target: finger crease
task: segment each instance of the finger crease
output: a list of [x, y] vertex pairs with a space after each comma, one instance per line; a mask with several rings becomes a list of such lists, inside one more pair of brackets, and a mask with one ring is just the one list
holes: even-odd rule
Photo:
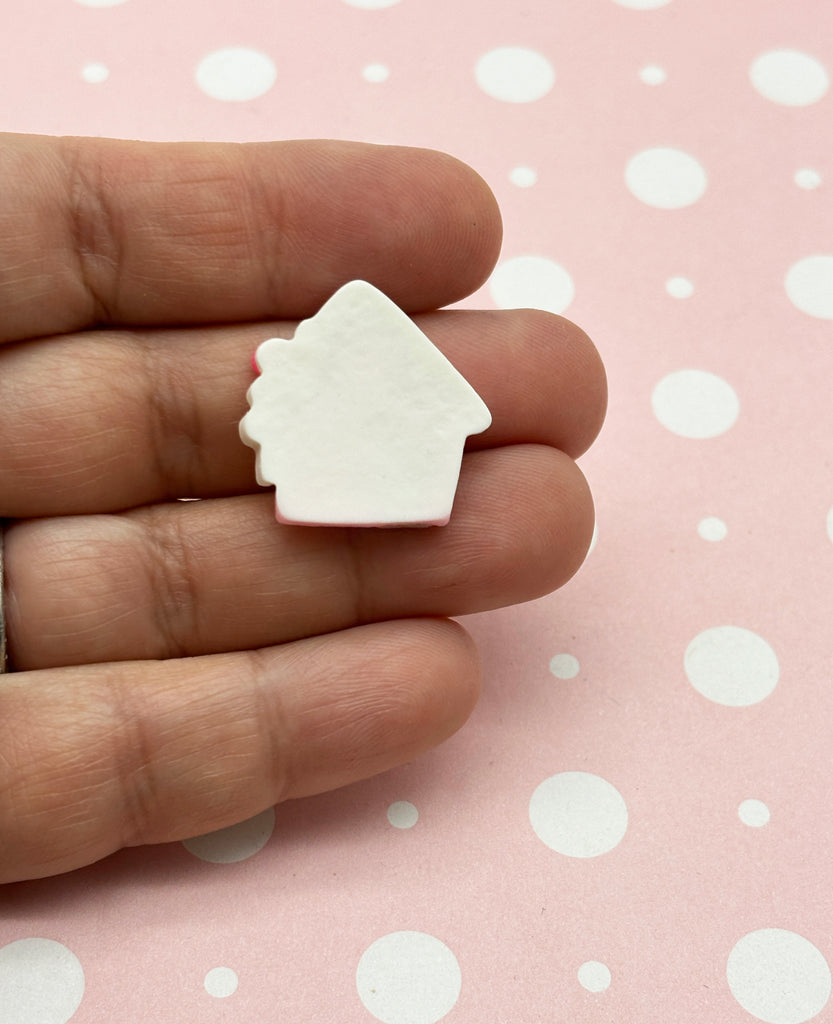
[[120, 846], [138, 846], [153, 841], [151, 823], [161, 800], [145, 717], [133, 701], [126, 697], [122, 682], [117, 674], [107, 681], [114, 722], [117, 726], [112, 733], [112, 758], [120, 796], [120, 810], [123, 824]]
[[275, 659], [266, 651], [256, 650], [249, 652], [253, 690], [258, 722], [261, 723], [260, 734], [263, 739], [264, 757], [268, 763], [270, 792], [273, 796], [274, 803], [280, 803], [292, 789], [293, 777], [288, 751], [290, 747], [290, 731], [283, 701], [280, 696], [280, 688], [275, 679]]
[[67, 183], [67, 221], [71, 249], [76, 259], [78, 280], [88, 299], [91, 311], [90, 319], [93, 324], [112, 323], [116, 318], [114, 312], [117, 302], [121, 253], [112, 207], [106, 196], [106, 184], [102, 179], [100, 169], [92, 168], [89, 161], [82, 157], [83, 148], [69, 143], [63, 157]]
[[183, 657], [193, 653], [191, 648], [201, 635], [198, 625], [198, 597], [195, 573], [189, 554], [189, 544], [182, 528], [182, 517], [171, 513], [170, 506], [161, 505], [143, 513], [146, 543], [143, 547], [148, 552], [147, 569], [153, 607], [153, 620], [163, 641], [164, 657]]
[[346, 564], [346, 577], [352, 584], [349, 590], [352, 600], [352, 620], [356, 625], [373, 621], [368, 580], [370, 576], [367, 570], [366, 559], [365, 531], [347, 528], [342, 531], [343, 542], [339, 545]]
[[147, 413], [147, 434], [153, 465], [163, 493], [169, 499], [199, 496], [198, 480], [203, 476], [204, 431], [199, 411], [200, 404], [193, 392], [193, 379], [187, 368], [180, 369], [175, 361], [160, 353], [159, 348], [140, 333], [135, 336], [137, 348], [142, 354], [142, 372]]
[[[250, 209], [259, 213], [252, 220], [252, 238], [256, 240], [255, 265], [261, 267], [264, 285], [264, 292], [268, 297], [269, 315], [276, 315], [279, 310], [286, 307], [284, 276], [286, 265], [298, 265], [293, 254], [287, 252], [287, 238], [283, 228], [286, 221], [282, 189], [275, 188], [273, 180], [265, 180], [259, 165], [255, 160], [246, 181], [248, 194], [252, 197]], [[296, 254], [303, 261], [304, 254]]]

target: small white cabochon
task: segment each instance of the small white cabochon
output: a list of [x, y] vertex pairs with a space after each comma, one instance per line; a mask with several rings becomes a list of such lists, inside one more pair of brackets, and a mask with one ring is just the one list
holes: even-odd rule
[[353, 281], [341, 287], [314, 316], [300, 323], [292, 340], [272, 338], [259, 345], [255, 358], [260, 374], [247, 393], [250, 409], [239, 425], [242, 440], [256, 451], [257, 482], [276, 487], [277, 518], [282, 522], [311, 525], [377, 526], [444, 525], [450, 517], [466, 436], [484, 431], [491, 423], [490, 412], [475, 391], [410, 318], [379, 290], [365, 281]]

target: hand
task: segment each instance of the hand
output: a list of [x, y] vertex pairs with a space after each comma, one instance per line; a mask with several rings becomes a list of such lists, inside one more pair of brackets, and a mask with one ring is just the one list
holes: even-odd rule
[[[594, 523], [591, 498], [573, 459], [593, 441], [605, 411], [605, 377], [593, 346], [574, 324], [538, 311], [429, 311], [461, 299], [485, 281], [499, 252], [500, 220], [492, 194], [473, 170], [434, 151], [333, 142], [294, 142], [260, 145], [158, 144], [0, 136], [0, 439], [0, 516], [5, 517], [5, 613], [13, 672], [0, 677], [0, 882], [49, 875], [89, 863], [123, 846], [176, 840], [226, 826], [280, 801], [338, 787], [412, 759], [459, 728], [476, 702], [480, 674], [473, 644], [459, 625], [445, 618], [535, 598], [564, 583], [583, 560]], [[256, 487], [253, 454], [237, 437], [256, 344], [312, 314], [345, 280], [369, 279], [412, 315], [482, 396], [494, 415], [491, 429], [469, 440], [451, 522], [444, 528], [389, 530], [286, 527], [274, 521], [274, 493]]]

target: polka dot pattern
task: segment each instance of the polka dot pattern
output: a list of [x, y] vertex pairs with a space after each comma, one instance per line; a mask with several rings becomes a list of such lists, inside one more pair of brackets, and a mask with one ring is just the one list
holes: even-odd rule
[[107, 80], [109, 76], [109, 70], [105, 65], [96, 62], [84, 65], [81, 71], [81, 75], [84, 81], [90, 84], [99, 84]]
[[380, 83], [386, 81], [390, 74], [389, 68], [382, 64], [374, 63], [365, 66], [361, 74], [367, 82], [374, 83]]
[[665, 285], [667, 293], [675, 298], [683, 299], [691, 297], [694, 291], [693, 283], [685, 277], [672, 277], [667, 280]]
[[801, 188], [807, 190], [812, 190], [818, 188], [822, 182], [822, 177], [817, 170], [810, 168], [802, 168], [795, 172], [794, 179], [796, 184]]
[[197, 85], [205, 94], [213, 99], [232, 102], [246, 102], [264, 95], [274, 84], [277, 74], [273, 61], [266, 54], [246, 48], [227, 48], [208, 53], [198, 64], [195, 75]]
[[53, 939], [37, 937], [24, 937], [0, 947], [0, 1007], [3, 1011], [3, 1024], [67, 1024], [81, 1004], [85, 989], [85, 974], [79, 959], [66, 945]]
[[831, 992], [831, 971], [826, 959], [813, 943], [801, 935], [779, 928], [765, 928], [744, 935], [734, 946], [729, 955], [726, 970], [727, 981], [732, 994], [740, 1005], [754, 1017], [769, 1024], [804, 1024], [823, 1010], [828, 1003]]
[[755, 89], [766, 99], [778, 104], [789, 106], [804, 106], [818, 102], [828, 92], [829, 80], [826, 68], [814, 56], [792, 50], [778, 50], [763, 54], [756, 59], [750, 69], [750, 79]]
[[435, 1024], [451, 1011], [459, 998], [462, 982], [460, 966], [452, 951], [439, 939], [429, 934], [411, 931], [386, 934], [374, 941], [361, 956], [356, 972], [356, 984], [361, 1001], [370, 1013], [385, 1024]]
[[738, 808], [738, 814], [741, 821], [749, 827], [758, 828], [762, 827], [768, 823], [770, 819], [770, 811], [766, 804], [759, 800], [750, 798], [742, 801]]
[[776, 654], [766, 640], [751, 630], [736, 626], [716, 626], [699, 633], [687, 647], [684, 658], [686, 675], [694, 688], [705, 697], [716, 703], [733, 707], [743, 707], [760, 702], [770, 695], [778, 683], [780, 668]]
[[565, 653], [553, 655], [550, 661], [550, 670], [555, 677], [562, 679], [569, 679], [574, 678], [579, 673], [580, 667], [578, 660], [575, 656]]
[[259, 852], [269, 840], [274, 829], [275, 817], [274, 809], [270, 808], [259, 814], [234, 825], [184, 841], [183, 846], [197, 858], [211, 863], [224, 864], [232, 863], [246, 859]]
[[612, 784], [597, 775], [581, 771], [571, 771], [557, 774], [541, 782], [532, 795], [529, 807], [530, 822], [537, 837], [552, 850], [569, 857], [582, 858], [597, 857], [612, 850], [623, 840], [628, 824], [628, 811], [622, 796]]
[[419, 815], [418, 810], [411, 802], [400, 800], [393, 803], [388, 807], [387, 816], [389, 823], [396, 828], [401, 829], [408, 829], [413, 827], [417, 823]]
[[532, 168], [523, 166], [519, 166], [512, 169], [510, 173], [510, 180], [517, 186], [523, 188], [528, 188], [535, 184], [537, 180], [537, 172]]
[[636, 154], [628, 161], [625, 172], [625, 180], [628, 189], [637, 199], [649, 206], [665, 210], [674, 210], [689, 206], [698, 201], [704, 194], [707, 184], [707, 175], [701, 163], [690, 154], [667, 146], [644, 150]]
[[662, 68], [655, 65], [648, 65], [640, 70], [639, 75], [640, 79], [644, 84], [654, 86], [663, 84], [667, 79], [667, 72]]
[[727, 536], [728, 528], [725, 522], [721, 519], [715, 516], [708, 516], [699, 521], [697, 529], [701, 538], [713, 542], [721, 541]]
[[490, 282], [490, 289], [494, 304], [503, 309], [529, 307], [562, 314], [570, 305], [575, 295], [575, 287], [570, 273], [562, 265], [546, 257], [527, 255], [507, 259], [496, 268]]
[[833, 255], [824, 254], [804, 257], [790, 267], [785, 278], [785, 286], [788, 297], [797, 309], [813, 317], [829, 320], [833, 318]]
[[[391, 1024], [486, 1021], [712, 1021], [826, 1024], [831, 1015], [833, 828], [829, 819], [831, 687], [833, 276], [830, 137], [833, 12], [826, 3], [749, 3], [733, 18], [726, 0], [526, 0], [522, 5], [414, 0], [340, 0], [292, 5], [158, 0], [22, 0], [3, 11], [2, 127], [8, 131], [207, 142], [337, 138], [444, 150], [472, 165], [494, 190], [504, 219], [503, 245], [491, 276], [463, 305], [494, 311], [531, 308], [574, 319], [597, 344], [609, 375], [609, 414], [600, 439], [578, 463], [593, 491], [597, 519], [588, 557], [565, 589], [520, 606], [464, 617], [483, 662], [483, 696], [467, 724], [447, 744], [367, 782], [286, 803], [222, 830], [157, 847], [129, 849], [70, 875], [0, 889], [0, 1023], [73, 1024], [77, 1021], [385, 1021]], [[560, 403], [546, 409], [514, 359], [493, 366], [481, 351], [488, 372], [510, 383], [533, 442], [564, 421]], [[533, 317], [542, 366], [569, 390], [580, 387], [577, 357], [559, 321]], [[206, 751], [204, 793], [233, 821], [235, 796], [214, 787], [224, 751]], [[507, 472], [500, 508], [524, 522], [527, 493]], [[535, 496], [562, 512], [565, 495], [550, 481]], [[560, 537], [534, 535], [545, 563]], [[510, 346], [522, 343], [507, 313], [499, 313]]]
[[542, 53], [522, 47], [502, 47], [485, 53], [477, 62], [475, 73], [477, 83], [484, 92], [495, 99], [511, 103], [529, 103], [540, 99], [552, 89], [555, 79], [555, 72], [549, 60]]
[[673, 433], [687, 438], [702, 439], [717, 437], [731, 428], [739, 417], [740, 405], [736, 392], [726, 380], [711, 372], [697, 369], [685, 369], [673, 372], [660, 380], [653, 390], [652, 403], [654, 414], [662, 425]]
[[236, 992], [239, 980], [235, 971], [227, 967], [215, 967], [208, 971], [204, 980], [204, 986], [207, 993], [216, 998], [227, 998]]
[[605, 964], [597, 961], [587, 961], [578, 968], [578, 979], [583, 988], [590, 992], [595, 993], [603, 992], [609, 988], [611, 983], [611, 972]]

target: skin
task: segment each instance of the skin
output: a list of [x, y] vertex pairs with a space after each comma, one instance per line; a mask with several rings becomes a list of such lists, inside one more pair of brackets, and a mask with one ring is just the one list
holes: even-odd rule
[[[605, 375], [593, 345], [575, 324], [540, 311], [435, 311], [478, 289], [494, 267], [501, 241], [500, 215], [488, 186], [467, 166], [436, 151], [325, 141], [240, 145], [135, 143], [6, 135], [0, 140], [0, 516], [5, 518], [5, 609], [12, 671], [0, 681], [0, 882], [40, 877], [86, 865], [124, 846], [172, 841], [224, 827], [278, 802], [329, 790], [407, 762], [445, 739], [464, 723], [477, 700], [481, 676], [473, 642], [451, 617], [529, 600], [556, 589], [577, 571], [594, 526], [591, 496], [574, 459], [590, 445], [602, 423], [606, 399]], [[275, 333], [288, 335], [341, 284], [356, 277], [371, 281], [410, 314], [475, 387], [492, 411], [493, 425], [467, 446], [451, 523], [440, 529], [360, 530], [282, 526], [274, 521], [273, 494], [256, 487], [253, 454], [237, 437], [256, 344]]]

